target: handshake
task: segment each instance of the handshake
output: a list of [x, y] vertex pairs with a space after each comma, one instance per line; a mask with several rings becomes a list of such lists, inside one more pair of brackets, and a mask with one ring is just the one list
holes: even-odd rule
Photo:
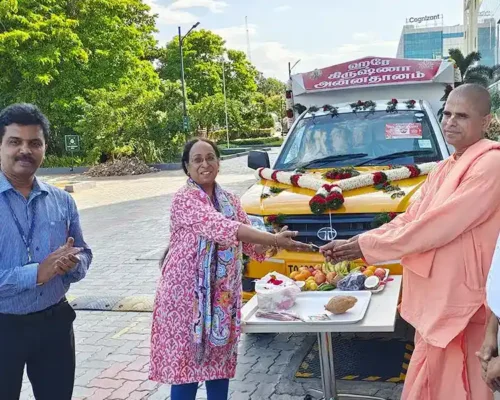
[[359, 244], [357, 236], [348, 240], [335, 240], [321, 247], [320, 247], [319, 251], [324, 255], [327, 261], [335, 264], [344, 261], [353, 261], [364, 257]]

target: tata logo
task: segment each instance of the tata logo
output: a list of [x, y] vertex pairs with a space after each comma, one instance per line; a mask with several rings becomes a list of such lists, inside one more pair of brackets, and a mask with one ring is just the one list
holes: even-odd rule
[[334, 229], [330, 227], [326, 227], [321, 229], [317, 232], [317, 237], [321, 240], [327, 242], [334, 240], [338, 235], [337, 231]]

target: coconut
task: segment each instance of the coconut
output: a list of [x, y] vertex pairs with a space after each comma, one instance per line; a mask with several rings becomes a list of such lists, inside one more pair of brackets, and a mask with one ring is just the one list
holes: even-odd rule
[[376, 290], [380, 285], [380, 279], [376, 276], [371, 276], [367, 278], [366, 279], [364, 283], [365, 288], [369, 290]]

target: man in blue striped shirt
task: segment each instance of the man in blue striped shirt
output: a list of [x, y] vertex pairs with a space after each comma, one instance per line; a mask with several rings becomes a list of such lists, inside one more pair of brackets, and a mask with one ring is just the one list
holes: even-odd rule
[[68, 193], [42, 182], [34, 176], [43, 161], [49, 136], [49, 122], [39, 109], [29, 104], [14, 104], [0, 112], [0, 337], [0, 400], [19, 400], [23, 373], [25, 365], [37, 400], [71, 400], [74, 385], [75, 365], [75, 352], [73, 328], [75, 313], [64, 296], [71, 284], [84, 278], [92, 260], [92, 253], [84, 241], [75, 202]]

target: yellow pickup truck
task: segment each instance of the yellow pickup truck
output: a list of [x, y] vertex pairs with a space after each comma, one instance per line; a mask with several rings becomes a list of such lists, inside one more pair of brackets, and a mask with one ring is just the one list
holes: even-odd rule
[[[369, 108], [343, 103], [310, 108], [297, 118], [286, 138], [272, 167], [268, 153], [255, 150], [248, 155], [248, 166], [256, 171], [261, 167], [282, 171], [298, 171], [335, 183], [334, 179], [321, 178], [329, 171], [334, 173], [355, 174], [386, 170], [395, 166], [418, 165], [442, 160], [450, 155], [450, 149], [445, 142], [436, 113], [426, 100], [398, 99], [391, 107], [392, 98], [369, 101]], [[412, 197], [425, 180], [425, 175], [394, 182], [391, 192], [370, 185], [343, 193], [345, 201], [339, 209], [319, 214], [313, 214], [309, 203], [316, 191], [260, 179], [242, 196], [242, 204], [254, 227], [271, 231], [270, 217], [279, 223], [299, 232], [298, 240], [320, 246], [334, 239], [347, 239], [380, 225], [396, 215], [405, 211]], [[254, 293], [254, 281], [273, 271], [288, 275], [302, 266], [314, 266], [325, 262], [320, 254], [281, 251], [274, 257], [262, 263], [251, 260], [246, 264], [243, 282], [244, 298], [249, 299]], [[401, 274], [400, 260], [389, 260], [384, 265], [394, 274]], [[358, 104], [368, 104], [361, 100]]]

